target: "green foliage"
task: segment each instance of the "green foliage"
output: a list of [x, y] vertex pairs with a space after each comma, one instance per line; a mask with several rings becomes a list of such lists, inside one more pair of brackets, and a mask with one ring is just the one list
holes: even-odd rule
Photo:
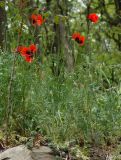
[[[40, 56], [36, 57], [32, 64], [26, 63], [18, 53], [15, 65], [15, 73], [12, 78], [12, 83], [10, 116], [10, 131], [13, 131], [24, 136], [31, 136], [32, 132], [37, 130], [50, 139], [54, 141], [54, 143], [64, 143], [65, 141], [78, 140], [82, 137], [88, 141], [95, 139], [95, 143], [102, 143], [105, 137], [112, 137], [119, 134], [121, 130], [121, 106], [121, 87], [120, 82], [121, 78], [120, 63], [121, 55], [117, 47], [116, 43], [107, 36], [108, 27], [107, 23], [100, 20], [100, 22], [96, 24], [90, 24], [89, 29], [87, 25], [85, 9], [86, 3], [81, 6], [81, 11], [76, 9], [80, 9], [80, 3], [75, 1], [69, 1], [67, 7], [64, 2], [61, 3], [62, 7], [64, 4], [63, 15], [60, 14], [60, 9], [57, 8], [56, 1], [53, 1], [46, 13], [43, 13], [47, 19], [45, 24], [37, 31], [37, 37], [35, 37], [36, 29], [30, 25], [31, 23], [28, 18], [30, 15], [30, 8], [25, 8], [21, 11], [17, 5], [11, 2], [8, 3], [9, 10], [7, 12], [7, 17], [8, 29], [6, 35], [7, 50], [0, 53], [0, 124], [2, 128], [5, 124], [8, 101], [8, 92], [11, 72], [15, 53], [12, 53], [18, 45], [28, 45], [35, 42], [35, 39], [39, 37], [40, 44], [38, 44], [41, 51]], [[59, 32], [59, 34], [67, 38], [69, 46], [65, 50], [65, 40], [63, 46], [64, 53], [59, 52], [53, 55], [53, 44], [60, 40], [59, 38], [55, 40], [56, 33], [53, 28], [54, 24], [58, 25], [61, 19], [63, 26], [61, 29], [65, 27], [65, 31], [68, 35]], [[87, 36], [85, 45], [81, 47], [70, 39], [71, 35], [74, 31], [78, 31]], [[74, 57], [74, 65], [72, 73], [67, 71], [65, 60], [66, 53], [71, 50]], [[52, 69], [53, 64], [60, 67], [59, 68], [61, 72], [58, 76], [53, 74]], [[22, 31], [19, 44], [18, 43], [18, 34], [20, 30], [21, 22], [22, 21]], [[116, 27], [116, 33], [119, 34], [119, 27]], [[33, 9], [33, 14], [39, 11]], [[45, 51], [49, 51], [49, 55], [46, 55]], [[112, 6], [109, 7], [109, 13], [112, 9]], [[59, 31], [57, 27], [55, 31]], [[114, 28], [111, 32], [114, 32]], [[62, 63], [59, 61], [62, 59]]]

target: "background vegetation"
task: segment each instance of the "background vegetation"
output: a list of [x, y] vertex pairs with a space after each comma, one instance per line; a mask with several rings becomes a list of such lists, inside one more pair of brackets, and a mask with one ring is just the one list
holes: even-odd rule
[[[39, 132], [57, 144], [67, 142], [74, 140], [80, 141], [80, 139], [98, 144], [107, 143], [108, 139], [113, 139], [120, 137], [121, 127], [121, 45], [121, 4], [120, 0], [82, 0], [39, 0], [1, 0], [0, 5], [0, 46], [1, 44], [0, 56], [0, 128], [7, 136], [13, 134], [29, 137], [35, 132]], [[20, 45], [29, 45], [34, 42], [38, 47], [38, 51], [34, 60], [32, 63], [27, 63], [19, 54], [15, 53], [16, 47]], [[46, 20], [42, 26], [34, 28], [29, 19], [32, 13], [39, 13], [43, 15]], [[71, 37], [74, 32], [79, 32], [85, 36], [86, 40], [84, 46], [79, 46]], [[88, 21], [87, 18], [88, 13], [97, 13], [99, 17], [98, 23], [94, 24]]]

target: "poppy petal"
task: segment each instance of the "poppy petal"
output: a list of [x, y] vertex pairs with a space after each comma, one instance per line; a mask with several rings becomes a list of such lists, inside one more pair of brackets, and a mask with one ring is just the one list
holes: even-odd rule
[[35, 53], [37, 50], [36, 45], [33, 44], [29, 46], [31, 52]]
[[34, 59], [29, 56], [26, 56], [25, 59], [26, 62], [31, 63], [33, 60]]

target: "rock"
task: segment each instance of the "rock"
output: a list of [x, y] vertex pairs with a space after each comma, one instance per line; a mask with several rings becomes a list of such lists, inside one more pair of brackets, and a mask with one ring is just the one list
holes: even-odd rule
[[48, 147], [42, 146], [37, 149], [35, 148], [32, 149], [32, 151], [28, 149], [27, 148], [26, 146], [22, 145], [8, 149], [5, 151], [1, 153], [0, 154], [0, 160], [54, 160], [55, 157], [51, 154], [53, 153], [51, 149]]
[[38, 148], [33, 148], [32, 151], [34, 153], [43, 153], [41, 154], [45, 153], [52, 154], [53, 152], [51, 148], [45, 146], [41, 146], [37, 149]]
[[39, 147], [38, 149], [34, 148], [33, 147], [31, 155], [34, 160], [42, 160], [40, 159], [45, 160], [53, 160], [54, 158], [53, 154], [52, 156], [53, 152], [52, 151], [49, 147], [43, 146]]
[[32, 160], [31, 155], [31, 151], [30, 151], [23, 145], [22, 145], [8, 149], [5, 151], [1, 153], [0, 154], [0, 160], [4, 160], [5, 159], [6, 160], [8, 158], [11, 160]]

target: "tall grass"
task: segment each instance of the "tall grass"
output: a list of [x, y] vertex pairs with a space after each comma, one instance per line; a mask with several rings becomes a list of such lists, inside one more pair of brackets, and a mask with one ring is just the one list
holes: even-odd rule
[[[38, 130], [49, 138], [56, 143], [62, 143], [66, 141], [77, 140], [83, 138], [88, 141], [92, 139], [97, 139], [96, 141], [100, 142], [103, 141], [105, 136], [110, 137], [118, 134], [121, 130], [121, 125], [120, 88], [120, 84], [114, 85], [112, 87], [112, 83], [107, 74], [107, 69], [105, 65], [100, 63], [98, 64], [94, 62], [86, 65], [80, 64], [77, 65], [73, 73], [62, 73], [59, 77], [55, 77], [51, 72], [50, 67], [51, 63], [47, 61], [43, 64], [39, 64], [35, 61], [33, 64], [28, 64], [22, 60], [19, 56], [16, 63], [16, 72], [14, 76], [14, 82], [12, 88], [12, 104], [10, 116], [10, 131], [15, 131], [19, 134], [26, 136], [30, 136], [33, 131]], [[5, 121], [6, 110], [7, 96], [7, 89], [12, 61], [12, 57], [13, 57], [11, 53], [1, 53], [0, 60], [0, 124], [3, 128]], [[104, 83], [104, 79], [107, 85], [106, 87]]]

